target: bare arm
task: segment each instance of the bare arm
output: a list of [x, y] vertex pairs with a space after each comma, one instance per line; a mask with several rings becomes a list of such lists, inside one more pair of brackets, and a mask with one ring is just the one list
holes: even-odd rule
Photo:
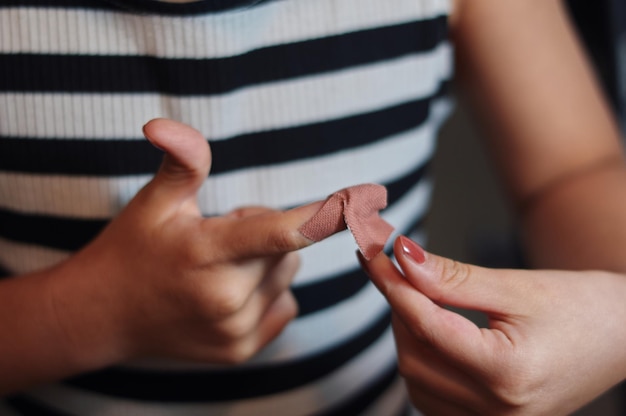
[[[397, 239], [393, 248], [399, 268], [383, 254], [369, 261], [361, 259], [364, 268], [392, 306], [400, 372], [404, 375], [413, 403], [426, 414], [537, 415], [567, 415], [626, 377], [626, 302], [626, 172], [618, 132], [558, 0], [458, 0], [451, 25], [458, 52], [459, 75], [469, 100], [488, 130], [487, 143], [526, 231], [528, 253], [534, 266], [546, 268], [598, 269], [607, 271], [495, 270], [466, 265], [428, 253], [405, 237]], [[488, 318], [487, 328], [482, 328], [445, 306], [480, 311]]]
[[[53, 269], [3, 280], [0, 284], [0, 327], [2, 331], [0, 343], [0, 395], [30, 385], [53, 379], [57, 379], [97, 367], [96, 361], [102, 361], [100, 365], [110, 364], [121, 357], [105, 357], [103, 347], [107, 344], [99, 344], [97, 338], [89, 351], [77, 350], [69, 340], [58, 320], [52, 294], [59, 282], [56, 270]], [[115, 345], [114, 338], [104, 334], [109, 328], [100, 327], [94, 323], [91, 335], [98, 335], [96, 329], [100, 329], [100, 334], [109, 339], [108, 346], [111, 351], [116, 351], [120, 345]], [[75, 294], [80, 291], [73, 289]]]
[[505, 187], [519, 211], [527, 239], [527, 251], [534, 266], [564, 268], [595, 268], [626, 272], [626, 214], [626, 169], [618, 131], [588, 63], [574, 34], [560, 0], [458, 0], [452, 23], [453, 36], [457, 45], [459, 78], [469, 100], [487, 129], [488, 147], [503, 178]]

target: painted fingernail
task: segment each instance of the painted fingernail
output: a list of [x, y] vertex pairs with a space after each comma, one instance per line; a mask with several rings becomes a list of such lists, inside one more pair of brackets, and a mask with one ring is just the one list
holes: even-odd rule
[[426, 261], [424, 249], [417, 244], [408, 238], [404, 236], [399, 236], [398, 240], [401, 246], [402, 252], [405, 256], [409, 257], [410, 259], [418, 264], [422, 264]]

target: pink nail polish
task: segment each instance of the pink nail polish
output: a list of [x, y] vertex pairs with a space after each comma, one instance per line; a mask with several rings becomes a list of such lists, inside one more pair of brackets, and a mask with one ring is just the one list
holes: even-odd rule
[[424, 249], [417, 244], [408, 238], [404, 236], [397, 237], [404, 255], [409, 257], [410, 259], [418, 264], [422, 264], [426, 261]]

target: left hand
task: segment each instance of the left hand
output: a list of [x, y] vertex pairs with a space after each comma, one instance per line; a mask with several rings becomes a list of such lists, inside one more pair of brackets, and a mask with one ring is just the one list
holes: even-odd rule
[[[395, 241], [394, 250], [401, 272], [384, 253], [368, 262], [361, 258], [361, 262], [373, 281], [389, 302], [394, 312], [393, 326], [398, 348], [400, 373], [405, 377], [412, 401], [424, 413], [450, 416], [457, 415], [555, 415], [571, 413], [626, 377], [626, 277], [618, 274], [594, 271], [583, 272], [506, 270], [488, 269], [464, 264], [427, 253], [406, 237], [400, 237]], [[482, 328], [445, 306], [481, 311], [488, 317], [488, 328]]]

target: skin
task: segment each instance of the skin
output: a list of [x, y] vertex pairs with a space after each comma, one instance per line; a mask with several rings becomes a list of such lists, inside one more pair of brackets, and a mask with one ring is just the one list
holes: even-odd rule
[[515, 0], [504, 2], [493, 0], [458, 0], [452, 23], [452, 35], [457, 47], [458, 78], [463, 95], [485, 129], [486, 146], [499, 172], [503, 187], [517, 210], [528, 241], [527, 250], [532, 263], [539, 267], [584, 269], [597, 268], [626, 272], [626, 261], [621, 252], [626, 242], [626, 232], [617, 232], [624, 221], [622, 213], [626, 204], [624, 152], [619, 132], [587, 61], [567, 19], [560, 0]]
[[[363, 265], [392, 306], [400, 365], [415, 404], [429, 414], [566, 414], [625, 377], [624, 288], [626, 233], [626, 172], [617, 129], [557, 0], [458, 0], [450, 22], [457, 48], [458, 77], [465, 97], [489, 131], [487, 144], [524, 227], [529, 256], [536, 267], [602, 271], [496, 271], [467, 266], [427, 253], [425, 264], [413, 265], [396, 248], [400, 271], [383, 255]], [[297, 311], [288, 287], [298, 264], [291, 252], [311, 243], [293, 231], [314, 214], [316, 205], [280, 213], [252, 206], [220, 218], [202, 219], [195, 201], [197, 189], [210, 168], [210, 150], [194, 129], [161, 119], [145, 126], [146, 137], [168, 153], [161, 170], [99, 237], [69, 260], [51, 269], [0, 282], [0, 326], [13, 336], [0, 345], [0, 394], [141, 356], [167, 356], [223, 363], [243, 362], [279, 333]], [[490, 318], [490, 327], [481, 329], [442, 306], [451, 305], [484, 311]]]
[[[400, 372], [404, 376], [413, 403], [427, 415], [567, 415], [623, 379], [626, 374], [626, 332], [623, 327], [626, 319], [626, 279], [621, 274], [597, 271], [582, 272], [560, 271], [492, 270], [465, 264], [427, 253], [424, 262], [418, 264], [404, 249], [402, 239], [397, 239], [394, 246], [399, 269], [383, 254], [369, 262], [362, 260], [365, 269], [388, 300], [394, 311], [393, 326], [397, 344]], [[481, 328], [458, 313], [448, 309], [449, 306], [479, 311], [488, 317], [488, 327]]]
[[320, 208], [321, 202], [282, 212], [260, 207], [241, 208], [223, 217], [202, 218], [195, 196], [210, 170], [211, 156], [207, 141], [195, 129], [170, 120], [156, 119], [144, 126], [145, 137], [166, 153], [160, 171], [93, 242], [58, 266], [0, 282], [0, 328], [11, 334], [10, 342], [0, 342], [0, 393], [7, 394], [38, 383], [57, 379], [138, 357], [167, 357], [215, 363], [239, 363], [249, 358], [274, 338], [297, 313], [297, 306], [289, 287], [299, 265], [298, 255], [292, 252], [312, 243], [296, 230]]
[[[430, 415], [558, 415], [571, 413], [626, 377], [626, 255], [626, 168], [618, 130], [560, 3], [554, 0], [458, 0], [450, 23], [457, 50], [458, 77], [462, 94], [485, 128], [486, 145], [501, 176], [503, 186], [518, 214], [529, 262], [539, 270], [491, 270], [464, 264], [426, 252], [423, 264], [407, 256], [408, 239], [397, 240], [394, 247], [399, 269], [383, 254], [362, 265], [393, 308], [400, 368], [415, 406]], [[446, 306], [482, 311], [488, 318], [488, 328], [480, 328]]]

